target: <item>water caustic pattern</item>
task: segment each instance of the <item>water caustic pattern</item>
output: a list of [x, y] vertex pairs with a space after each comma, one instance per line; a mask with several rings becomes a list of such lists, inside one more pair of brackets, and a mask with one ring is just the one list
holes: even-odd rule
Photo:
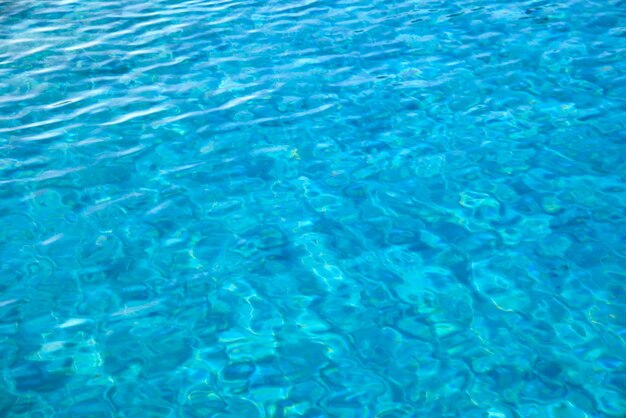
[[603, 417], [626, 417], [626, 5], [625, 1], [365, 0], [258, 1], [254, 0], [0, 0], [0, 415], [10, 417]]

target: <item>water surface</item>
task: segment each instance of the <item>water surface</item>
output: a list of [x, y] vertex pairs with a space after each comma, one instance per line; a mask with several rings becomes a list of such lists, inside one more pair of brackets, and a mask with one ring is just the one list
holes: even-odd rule
[[625, 1], [365, 0], [336, 1], [176, 0], [0, 0], [0, 415], [10, 417], [465, 417], [626, 417], [626, 7]]

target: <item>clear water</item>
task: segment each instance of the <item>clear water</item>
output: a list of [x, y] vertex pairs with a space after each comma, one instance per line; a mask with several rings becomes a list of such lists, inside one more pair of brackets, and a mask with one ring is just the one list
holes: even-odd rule
[[626, 413], [626, 7], [625, 1], [365, 0], [333, 1], [177, 0], [0, 0], [0, 416], [15, 417], [625, 417]]

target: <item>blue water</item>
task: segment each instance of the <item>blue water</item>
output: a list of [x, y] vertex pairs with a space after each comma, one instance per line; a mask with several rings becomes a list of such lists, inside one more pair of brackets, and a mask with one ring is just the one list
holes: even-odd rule
[[286, 0], [0, 0], [0, 417], [394, 417], [568, 417], [626, 417], [626, 2], [619, 0], [507, 1], [485, 0]]

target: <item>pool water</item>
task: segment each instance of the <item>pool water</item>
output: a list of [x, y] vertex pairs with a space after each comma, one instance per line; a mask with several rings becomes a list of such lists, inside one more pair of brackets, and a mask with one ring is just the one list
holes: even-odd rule
[[0, 0], [0, 395], [1, 417], [470, 417], [626, 417], [626, 4], [623, 0], [506, 1], [484, 0], [188, 0]]

